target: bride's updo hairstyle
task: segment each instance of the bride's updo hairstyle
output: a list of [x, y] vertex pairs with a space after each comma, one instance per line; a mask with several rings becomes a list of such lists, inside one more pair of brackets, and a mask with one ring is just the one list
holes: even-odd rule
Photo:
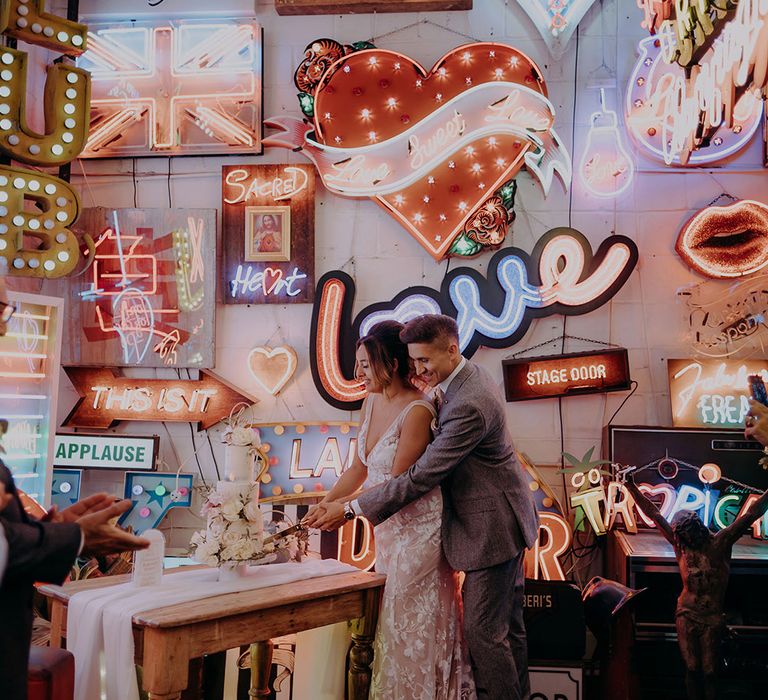
[[369, 360], [369, 364], [373, 377], [378, 385], [385, 389], [390, 386], [395, 376], [399, 377], [405, 387], [412, 388], [412, 367], [407, 345], [400, 340], [400, 334], [404, 328], [403, 324], [393, 320], [386, 320], [373, 325], [370, 329], [368, 334], [358, 340], [355, 347], [365, 347]]

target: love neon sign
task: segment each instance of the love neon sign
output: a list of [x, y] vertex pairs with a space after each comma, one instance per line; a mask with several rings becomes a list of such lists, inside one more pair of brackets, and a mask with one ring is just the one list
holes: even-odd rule
[[366, 307], [350, 322], [356, 286], [350, 276], [339, 270], [327, 273], [319, 280], [313, 312], [310, 345], [311, 368], [316, 387], [325, 400], [338, 408], [349, 410], [359, 407], [364, 395], [363, 387], [353, 378], [355, 341], [375, 323], [389, 318], [404, 322], [424, 313], [444, 313], [455, 318], [458, 325], [461, 352], [468, 358], [481, 346], [500, 348], [513, 346], [526, 332], [533, 319], [555, 314], [580, 315], [596, 309], [613, 297], [626, 281], [636, 265], [638, 254], [636, 245], [627, 237], [615, 235], [604, 240], [594, 255], [586, 238], [574, 229], [563, 227], [550, 230], [536, 244], [530, 256], [517, 248], [506, 248], [497, 252], [489, 262], [487, 278], [472, 268], [455, 268], [445, 276], [440, 291], [422, 286], [407, 288], [391, 300]]
[[506, 45], [486, 42], [461, 46], [444, 55], [429, 71], [403, 54], [371, 47], [358, 50], [324, 38], [309, 45], [295, 79], [305, 113], [313, 117], [311, 123], [292, 117], [273, 117], [264, 123], [282, 132], [263, 140], [266, 145], [300, 151], [314, 163], [327, 189], [346, 197], [369, 197], [378, 203], [437, 260], [449, 254], [452, 244], [486, 207], [494, 208], [499, 190], [525, 166], [547, 193], [555, 173], [567, 184], [571, 173], [570, 158], [553, 127], [556, 110], [548, 99], [541, 71], [526, 55]]

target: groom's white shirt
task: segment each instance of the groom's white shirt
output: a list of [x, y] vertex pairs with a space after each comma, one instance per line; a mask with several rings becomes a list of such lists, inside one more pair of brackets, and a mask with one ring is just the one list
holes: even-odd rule
[[[463, 355], [459, 363], [450, 375], [435, 387], [440, 389], [444, 398], [450, 385], [455, 378], [464, 367], [467, 362], [466, 358]], [[350, 502], [350, 506], [356, 516], [362, 515], [358, 503], [358, 499], [354, 499]]]

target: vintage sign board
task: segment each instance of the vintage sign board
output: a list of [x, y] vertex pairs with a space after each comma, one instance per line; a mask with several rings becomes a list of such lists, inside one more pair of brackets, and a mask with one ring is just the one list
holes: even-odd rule
[[551, 356], [544, 356], [505, 360], [502, 361], [505, 391], [507, 401], [515, 401], [629, 390], [631, 382], [627, 349], [623, 348], [613, 348], [597, 352], [582, 352]]
[[59, 433], [55, 436], [54, 459], [54, 467], [61, 467], [115, 469], [152, 470], [156, 469], [156, 459], [159, 448], [159, 436], [136, 436], [109, 434]]
[[90, 367], [65, 367], [64, 370], [81, 397], [64, 421], [63, 426], [94, 428], [108, 428], [120, 420], [153, 421], [198, 422], [198, 430], [206, 429], [229, 416], [232, 408], [239, 403], [256, 404], [258, 400], [241, 391], [210, 371], [201, 370], [198, 380], [164, 379], [139, 379], [120, 376], [113, 369]]
[[309, 303], [314, 299], [314, 223], [315, 170], [309, 165], [238, 165], [222, 167], [223, 255], [222, 293], [225, 303], [233, 304], [294, 303]]
[[267, 473], [262, 478], [260, 502], [276, 502], [324, 495], [331, 488], [342, 473], [351, 463], [357, 448], [357, 424], [352, 422], [309, 422], [253, 425], [259, 430], [262, 444], [268, 450], [269, 466]]
[[667, 359], [673, 425], [684, 427], [720, 427], [743, 428], [746, 414], [749, 409], [749, 385], [747, 377], [751, 374], [759, 374], [768, 383], [768, 360], [696, 359]]

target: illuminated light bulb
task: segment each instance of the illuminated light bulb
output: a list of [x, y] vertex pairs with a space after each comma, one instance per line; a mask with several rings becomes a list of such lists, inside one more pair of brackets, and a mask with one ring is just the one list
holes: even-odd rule
[[446, 215], [444, 213], [440, 213], [442, 214], [439, 214], [439, 219], [441, 222], [445, 222], [447, 219]]
[[501, 79], [503, 76], [503, 70], [500, 68], [496, 68], [494, 71], [495, 76], [497, 79]]
[[465, 83], [468, 85], [472, 85], [472, 78], [470, 77], [466, 77], [465, 79]]
[[494, 137], [490, 137], [488, 140], [488, 142], [489, 146], [494, 147], [497, 145], [497, 139]]
[[505, 159], [501, 158], [497, 158], [495, 162], [498, 167], [504, 167], [506, 163]]
[[395, 196], [394, 200], [396, 204], [396, 205], [401, 206], [404, 202], [404, 196], [399, 194]]
[[481, 167], [479, 163], [474, 163], [471, 168], [471, 169], [474, 173], [478, 173], [481, 171]]
[[442, 68], [438, 69], [437, 73], [439, 77], [444, 78], [447, 76], [447, 72], [445, 68], [441, 67]]
[[420, 213], [416, 213], [413, 218], [415, 223], [420, 223], [422, 222], [424, 218], [422, 214]]
[[471, 56], [469, 52], [467, 51], [465, 51], [462, 55], [462, 57], [463, 61], [468, 63], [469, 62], [471, 61]]
[[478, 184], [478, 189], [485, 189], [485, 183], [481, 182], [479, 183]]
[[587, 136], [587, 143], [579, 165], [579, 176], [584, 186], [593, 194], [600, 197], [614, 197], [625, 191], [632, 182], [634, 170], [631, 158], [623, 146], [618, 130], [618, 121], [616, 112], [605, 109], [604, 89], [601, 89], [601, 110], [592, 114], [590, 121], [590, 129]]
[[490, 51], [489, 52], [489, 57], [491, 58], [495, 58], [495, 52], [496, 51], [492, 50]]
[[443, 98], [442, 93], [436, 93], [435, 97], [436, 101], [441, 102]]
[[394, 65], [394, 70], [399, 71], [401, 68], [401, 64], [398, 62], [397, 61]]
[[376, 66], [378, 63], [377, 58], [374, 56], [373, 56], [369, 58], [369, 65], [374, 66]]
[[369, 120], [371, 117], [371, 112], [370, 110], [366, 108], [361, 111], [361, 118], [365, 121]]
[[472, 146], [468, 146], [465, 150], [466, 155], [470, 156], [474, 155], [475, 151], [475, 150]]
[[397, 105], [397, 101], [395, 98], [391, 97], [387, 100], [387, 106], [392, 109], [394, 109]]
[[467, 209], [467, 203], [463, 201], [461, 202], [460, 202], [458, 206], [459, 210], [464, 211]]
[[331, 114], [330, 112], [326, 112], [324, 115], [324, 119], [327, 121], [330, 121], [331, 119]]
[[423, 200], [425, 203], [429, 203], [430, 199], [431, 198], [427, 195], [424, 195]]
[[377, 139], [377, 135], [375, 131], [370, 131], [368, 135], [371, 142], [375, 142]]
[[432, 185], [433, 184], [435, 183], [435, 180], [433, 176], [429, 176], [427, 180], [428, 184]]
[[455, 162], [451, 160], [450, 162], [449, 160], [448, 166], [450, 169], [454, 169], [455, 167]]
[[517, 67], [519, 63], [519, 59], [516, 57], [511, 57], [509, 61], [509, 65], [512, 69], [513, 68]]

